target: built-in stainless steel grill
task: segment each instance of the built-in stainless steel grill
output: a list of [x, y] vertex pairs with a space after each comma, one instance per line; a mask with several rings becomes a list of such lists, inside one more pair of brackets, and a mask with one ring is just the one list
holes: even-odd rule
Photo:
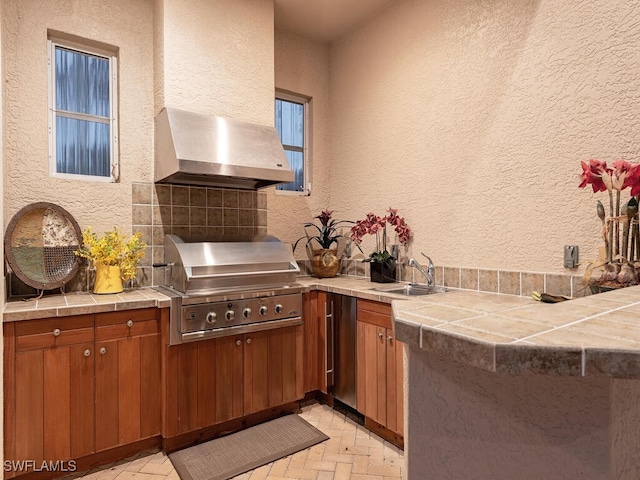
[[210, 338], [302, 324], [302, 287], [294, 282], [299, 269], [293, 257], [291, 246], [283, 243], [274, 237], [264, 236], [208, 239], [179, 237], [175, 235], [166, 235], [164, 243], [165, 267], [165, 282], [158, 289], [172, 298], [170, 320], [170, 345]]

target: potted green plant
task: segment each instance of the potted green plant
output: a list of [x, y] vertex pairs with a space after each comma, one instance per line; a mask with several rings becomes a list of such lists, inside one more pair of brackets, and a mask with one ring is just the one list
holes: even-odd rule
[[296, 241], [293, 246], [294, 251], [301, 241], [305, 240], [305, 248], [311, 261], [312, 268], [315, 275], [322, 278], [330, 278], [336, 275], [340, 265], [340, 260], [338, 256], [338, 240], [341, 238], [349, 238], [339, 233], [338, 229], [342, 226], [355, 223], [353, 221], [343, 220], [337, 220], [332, 218], [333, 210], [325, 209], [318, 215], [313, 218], [319, 221], [320, 225], [310, 222], [304, 224], [305, 231], [305, 235]]
[[357, 221], [351, 229], [350, 238], [359, 248], [364, 236], [368, 234], [375, 235], [376, 239], [376, 250], [363, 262], [370, 262], [370, 275], [371, 281], [381, 283], [388, 283], [396, 281], [396, 264], [397, 258], [387, 251], [387, 226], [393, 226], [394, 230], [398, 237], [398, 242], [403, 245], [407, 245], [412, 236], [412, 232], [403, 218], [397, 215], [398, 209], [388, 208], [386, 216], [378, 216], [373, 213], [368, 213], [365, 219]]
[[141, 239], [141, 233], [135, 233], [128, 239], [115, 228], [99, 236], [93, 231], [92, 227], [87, 227], [83, 232], [83, 245], [75, 251], [75, 255], [88, 259], [95, 266], [96, 272], [93, 292], [97, 294], [118, 293], [123, 291], [122, 280], [128, 281], [136, 276], [136, 268], [144, 256], [146, 245]]

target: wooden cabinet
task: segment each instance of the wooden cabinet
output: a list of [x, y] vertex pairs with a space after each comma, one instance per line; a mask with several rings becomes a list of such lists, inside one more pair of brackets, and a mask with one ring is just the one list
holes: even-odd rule
[[247, 415], [300, 399], [304, 396], [303, 387], [302, 340], [303, 331], [301, 326], [297, 327], [289, 327], [259, 332], [244, 335], [244, 407], [243, 414]]
[[77, 459], [104, 450], [160, 434], [161, 409], [159, 309], [149, 309], [24, 321], [4, 324], [5, 460], [66, 460]]
[[8, 325], [5, 329], [5, 357], [12, 356], [5, 364], [5, 425], [5, 458], [9, 460], [34, 460], [39, 461], [53, 459], [68, 460], [92, 453], [94, 449], [95, 426], [94, 417], [94, 339], [93, 316], [85, 315], [59, 319], [26, 321]]
[[171, 437], [207, 427], [300, 399], [304, 396], [303, 385], [303, 329], [302, 325], [170, 346], [165, 347], [166, 380], [165, 385], [164, 437]]
[[161, 426], [161, 402], [160, 337], [159, 310], [155, 308], [143, 310], [96, 314], [96, 380], [96, 452], [130, 443], [160, 434]]
[[390, 305], [366, 300], [358, 299], [358, 308], [357, 372], [358, 410], [373, 421], [399, 435], [403, 435], [403, 344], [395, 340], [392, 329]]
[[325, 302], [326, 296], [325, 292], [314, 291], [303, 294], [304, 343], [304, 352], [303, 367], [304, 375], [303, 380], [305, 393], [317, 390], [321, 390], [326, 393], [326, 381], [323, 368], [325, 355], [324, 319], [321, 315], [322, 306]]

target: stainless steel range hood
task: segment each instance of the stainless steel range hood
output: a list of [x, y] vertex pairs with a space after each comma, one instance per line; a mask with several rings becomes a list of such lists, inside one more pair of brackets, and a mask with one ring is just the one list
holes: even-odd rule
[[155, 121], [155, 181], [161, 183], [197, 185], [244, 189], [257, 189], [276, 184], [294, 181], [294, 175], [290, 168], [283, 148], [275, 128], [222, 117], [209, 116], [167, 107], [160, 112]]

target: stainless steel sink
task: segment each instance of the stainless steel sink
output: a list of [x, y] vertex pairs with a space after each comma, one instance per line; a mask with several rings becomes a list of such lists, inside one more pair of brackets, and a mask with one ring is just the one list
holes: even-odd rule
[[419, 284], [406, 284], [408, 285], [397, 286], [373, 287], [372, 290], [384, 293], [395, 294], [410, 296], [416, 296], [427, 295], [446, 292], [447, 288], [436, 286], [431, 286]]

